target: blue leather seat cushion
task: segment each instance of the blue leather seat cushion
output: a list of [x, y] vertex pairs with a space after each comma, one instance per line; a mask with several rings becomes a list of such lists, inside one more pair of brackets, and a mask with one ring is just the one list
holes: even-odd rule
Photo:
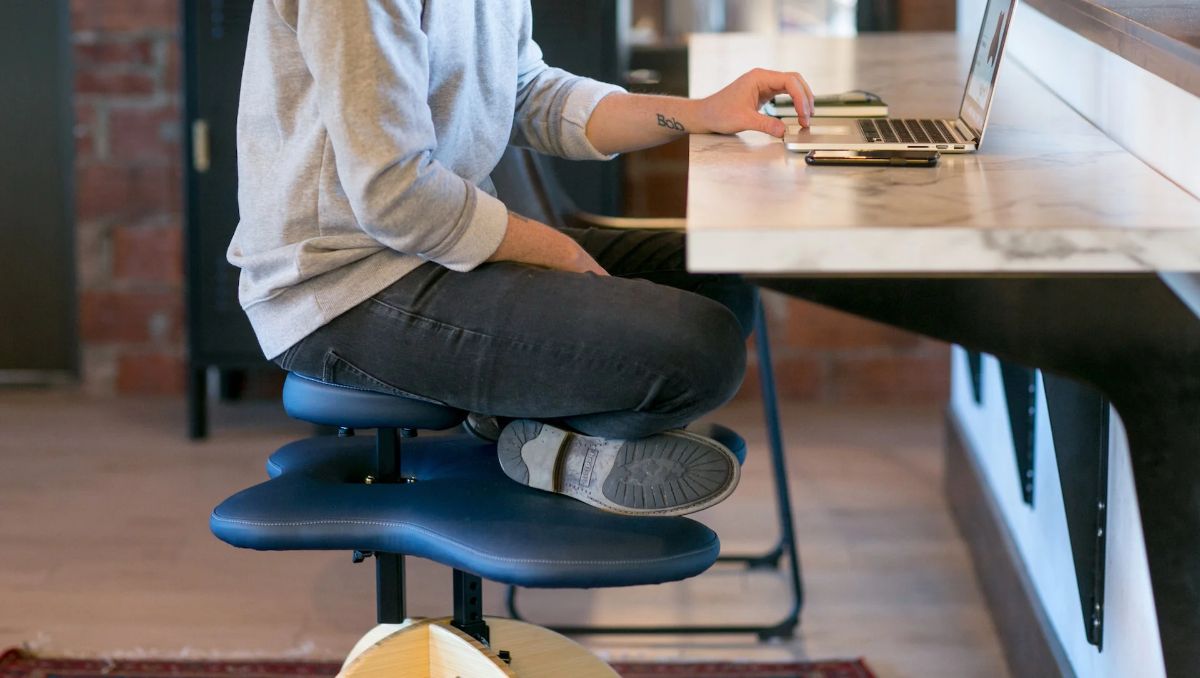
[[466, 418], [466, 412], [428, 401], [330, 384], [291, 373], [286, 379], [283, 391], [283, 405], [288, 414], [297, 419], [327, 426], [368, 429], [381, 428], [405, 428], [441, 431], [458, 425]]
[[627, 517], [606, 513], [575, 500], [523, 486], [507, 478], [499, 467], [494, 446], [459, 435], [406, 439], [403, 444], [403, 474], [420, 479], [412, 484], [363, 484], [374, 465], [374, 437], [314, 438], [287, 445], [272, 456], [267, 468], [274, 479], [230, 497], [214, 510], [209, 526], [218, 537], [235, 546], [264, 550], [366, 550], [422, 557], [500, 582], [539, 588], [587, 588], [653, 584], [690, 578], [709, 568], [719, 555], [719, 539], [710, 529], [688, 518]]

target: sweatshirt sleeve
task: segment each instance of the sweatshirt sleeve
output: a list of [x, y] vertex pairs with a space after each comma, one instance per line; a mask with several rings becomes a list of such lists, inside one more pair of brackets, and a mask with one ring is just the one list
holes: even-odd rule
[[315, 81], [316, 100], [332, 146], [335, 165], [353, 212], [363, 230], [386, 247], [433, 261], [455, 271], [469, 271], [486, 261], [497, 250], [507, 230], [508, 211], [500, 201], [432, 159], [438, 142], [427, 98], [430, 68], [426, 35], [421, 30], [422, 0], [293, 0], [296, 13], [295, 28], [303, 58]]
[[527, 2], [525, 18], [521, 27], [518, 66], [518, 88], [512, 144], [533, 149], [541, 153], [574, 160], [609, 160], [616, 157], [602, 154], [591, 144], [586, 135], [587, 124], [600, 101], [611, 94], [626, 91], [621, 87], [573, 75], [563, 70], [549, 67], [544, 61], [543, 53], [532, 37], [532, 14]]

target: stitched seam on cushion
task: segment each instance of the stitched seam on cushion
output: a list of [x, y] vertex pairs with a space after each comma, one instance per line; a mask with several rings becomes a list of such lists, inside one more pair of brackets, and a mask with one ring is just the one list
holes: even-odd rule
[[[314, 379], [310, 377], [305, 377], [298, 375], [307, 380], [315, 382], [319, 384], [337, 386], [338, 388], [351, 390], [362, 393], [374, 395], [390, 395], [388, 394], [355, 386]], [[406, 396], [397, 396], [391, 397], [406, 397], [410, 399], [429, 404], [454, 410], [458, 408], [421, 396], [412, 395]], [[346, 365], [344, 359], [338, 358]], [[408, 392], [398, 389], [394, 389], [406, 393]]]
[[342, 388], [356, 391], [364, 393], [379, 395], [380, 393], [363, 388], [351, 385], [335, 384], [327, 381], [314, 379], [309, 377], [301, 377], [321, 385], [333, 385]]
[[219, 522], [256, 527], [300, 527], [342, 525], [352, 525], [394, 527], [407, 527], [423, 534], [443, 540], [482, 558], [509, 563], [593, 565], [614, 564], [665, 563], [697, 555], [709, 550], [709, 547], [666, 558], [634, 560], [605, 561], [587, 560], [560, 560], [505, 558], [488, 554], [464, 543], [411, 523], [390, 521], [329, 520], [313, 521], [278, 522], [254, 521], [224, 518], [214, 512], [211, 517]]

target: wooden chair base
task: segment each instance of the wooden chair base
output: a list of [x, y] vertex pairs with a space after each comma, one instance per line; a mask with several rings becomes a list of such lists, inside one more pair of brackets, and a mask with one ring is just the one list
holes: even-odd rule
[[[434, 620], [418, 620], [407, 623], [349, 660], [337, 678], [461, 678], [560, 678], [567, 675], [576, 678], [620, 678], [610, 667], [586, 649], [566, 637], [538, 626], [512, 620], [488, 618], [492, 649], [450, 625], [450, 618]], [[507, 663], [499, 657], [499, 651], [508, 651], [512, 663]]]

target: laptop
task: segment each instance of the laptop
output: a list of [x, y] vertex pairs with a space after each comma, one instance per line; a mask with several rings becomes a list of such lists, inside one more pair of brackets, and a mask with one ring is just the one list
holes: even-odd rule
[[814, 118], [809, 129], [792, 128], [784, 139], [788, 150], [802, 152], [821, 150], [887, 151], [892, 150], [935, 150], [944, 153], [969, 153], [979, 149], [986, 128], [1007, 36], [1018, 0], [989, 0], [958, 118], [953, 120], [943, 119], [858, 118], [852, 119]]

